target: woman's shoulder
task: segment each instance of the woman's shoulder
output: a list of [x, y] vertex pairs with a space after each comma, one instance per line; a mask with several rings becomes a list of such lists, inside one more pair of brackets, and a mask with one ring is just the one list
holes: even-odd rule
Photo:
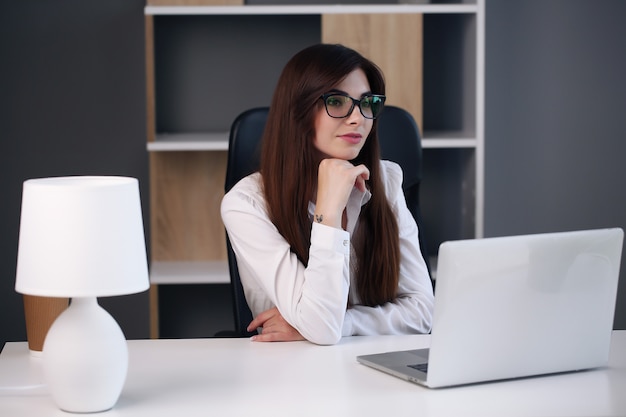
[[255, 172], [248, 175], [239, 180], [231, 189], [229, 193], [233, 191], [237, 192], [254, 193], [260, 193], [262, 186], [261, 174], [259, 172]]
[[256, 207], [261, 208], [265, 208], [265, 199], [262, 190], [262, 180], [261, 175], [258, 171], [243, 178], [234, 185], [225, 195], [222, 201], [222, 209], [226, 208], [231, 205], [240, 205], [242, 201], [246, 202]]
[[403, 179], [403, 173], [401, 167], [396, 163], [392, 161], [386, 160], [381, 160], [380, 163], [381, 167], [380, 171], [381, 173], [382, 179], [388, 191], [388, 192], [398, 187], [401, 187]]

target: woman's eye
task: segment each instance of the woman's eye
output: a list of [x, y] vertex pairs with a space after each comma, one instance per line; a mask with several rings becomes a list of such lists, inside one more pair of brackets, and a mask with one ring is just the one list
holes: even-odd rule
[[329, 97], [327, 100], [327, 105], [335, 107], [338, 107], [342, 105], [343, 101], [338, 98], [334, 97]]

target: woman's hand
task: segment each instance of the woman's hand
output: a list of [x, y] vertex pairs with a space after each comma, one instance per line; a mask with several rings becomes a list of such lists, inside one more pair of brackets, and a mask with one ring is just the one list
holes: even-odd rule
[[262, 332], [259, 334], [252, 337], [253, 341], [267, 342], [278, 341], [294, 341], [305, 340], [303, 336], [284, 319], [276, 307], [275, 307], [259, 314], [248, 326], [247, 330], [252, 331], [260, 327], [262, 328]]
[[368, 168], [363, 164], [356, 166], [352, 165], [349, 161], [338, 159], [325, 159], [321, 161], [318, 170], [318, 183], [315, 214], [315, 221], [334, 227], [341, 228], [342, 216], [348, 200], [353, 188], [356, 187], [361, 191], [365, 191], [366, 187], [365, 183], [369, 178], [370, 173]]

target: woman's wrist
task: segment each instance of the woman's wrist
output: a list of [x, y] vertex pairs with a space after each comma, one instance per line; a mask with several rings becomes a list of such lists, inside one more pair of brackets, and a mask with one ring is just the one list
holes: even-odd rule
[[318, 211], [316, 210], [313, 216], [313, 221], [317, 223], [323, 224], [330, 227], [341, 228], [341, 217], [332, 214], [328, 212]]

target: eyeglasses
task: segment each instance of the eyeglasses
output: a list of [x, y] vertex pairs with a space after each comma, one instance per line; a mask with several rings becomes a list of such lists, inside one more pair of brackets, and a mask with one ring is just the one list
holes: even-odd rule
[[343, 118], [347, 117], [353, 112], [355, 105], [358, 105], [361, 113], [366, 119], [376, 119], [382, 112], [386, 96], [382, 95], [377, 95], [371, 94], [365, 95], [359, 99], [355, 99], [344, 93], [333, 92], [324, 94], [320, 98], [323, 100], [327, 114], [333, 118]]

